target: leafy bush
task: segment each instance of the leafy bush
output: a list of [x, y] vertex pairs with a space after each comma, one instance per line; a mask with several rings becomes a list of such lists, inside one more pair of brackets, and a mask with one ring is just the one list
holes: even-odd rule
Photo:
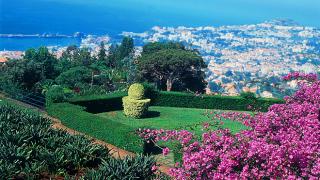
[[69, 69], [69, 70], [62, 73], [55, 79], [58, 84], [71, 88], [74, 88], [77, 83], [90, 83], [91, 81], [91, 70], [86, 67], [82, 66], [78, 66], [80, 67], [76, 67]]
[[118, 159], [109, 159], [103, 162], [99, 169], [97, 170], [92, 170], [88, 171], [84, 177], [84, 179], [90, 179], [111, 180], [115, 180], [113, 179], [122, 180], [130, 180], [137, 179], [144, 180], [153, 179], [155, 176], [153, 167], [157, 166], [156, 165], [154, 158], [145, 156], [138, 156], [136, 157], [127, 157], [122, 160]]
[[240, 97], [242, 97], [246, 99], [256, 99], [256, 97], [255, 93], [249, 92], [241, 92], [240, 95]]
[[[200, 95], [191, 94], [176, 92], [160, 92], [159, 94], [152, 98], [152, 105], [158, 106], [181, 107], [193, 108], [212, 109], [233, 110], [237, 110], [241, 111], [250, 110], [248, 107], [253, 105], [251, 100], [246, 99], [238, 96], [224, 96], [214, 95], [216, 96]], [[285, 101], [278, 99], [273, 99], [259, 98], [254, 101], [254, 105], [263, 111], [266, 111], [270, 105], [278, 103], [282, 103]]]
[[152, 98], [157, 96], [157, 95], [159, 92], [154, 84], [148, 83], [146, 82], [141, 84], [144, 86], [145, 92], [144, 94], [145, 98], [151, 99], [152, 102]]
[[122, 102], [123, 100], [124, 114], [127, 116], [136, 118], [140, 118], [144, 116], [147, 113], [149, 105], [151, 100], [149, 99], [141, 99], [139, 100], [133, 99], [132, 100], [130, 96], [125, 96], [127, 97], [123, 97]]
[[130, 86], [128, 92], [128, 96], [122, 98], [124, 110], [124, 114], [127, 116], [136, 118], [140, 118], [144, 116], [145, 115], [147, 111], [151, 100], [149, 99], [143, 99], [144, 95], [144, 88], [142, 84], [135, 83]]
[[58, 85], [54, 85], [50, 87], [46, 93], [46, 104], [47, 106], [51, 104], [51, 103], [55, 103], [64, 102], [66, 98], [65, 95], [65, 93], [64, 88]]
[[92, 144], [91, 141], [81, 136], [75, 136], [68, 134], [64, 131], [51, 129], [51, 121], [45, 118], [36, 113], [19, 108], [15, 106], [4, 104], [0, 104], [0, 178], [1, 179], [22, 178], [41, 179], [42, 173], [46, 172], [50, 175], [58, 174], [63, 175], [68, 174], [73, 175], [83, 168], [90, 168], [97, 167], [104, 160], [110, 159], [109, 152], [106, 148], [99, 145]]
[[73, 104], [78, 105], [85, 107], [86, 111], [93, 113], [99, 113], [108, 111], [121, 110], [122, 110], [122, 98], [127, 95], [127, 92], [115, 92], [117, 93], [112, 93], [104, 95], [98, 95], [82, 96], [74, 97], [70, 99], [69, 98], [69, 102]]
[[133, 84], [129, 87], [128, 92], [128, 96], [132, 99], [139, 100], [144, 98], [144, 87], [143, 85], [139, 83], [134, 83], [136, 84]]

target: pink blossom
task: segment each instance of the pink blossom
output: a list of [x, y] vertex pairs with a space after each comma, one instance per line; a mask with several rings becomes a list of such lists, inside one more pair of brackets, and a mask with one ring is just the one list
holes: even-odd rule
[[163, 148], [162, 153], [165, 157], [166, 156], [168, 155], [170, 151], [169, 148], [165, 147], [167, 148]]

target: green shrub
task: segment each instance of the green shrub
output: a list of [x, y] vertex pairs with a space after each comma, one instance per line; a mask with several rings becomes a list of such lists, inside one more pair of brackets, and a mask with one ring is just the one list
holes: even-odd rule
[[46, 93], [46, 104], [47, 106], [53, 103], [55, 103], [64, 102], [66, 98], [65, 93], [65, 89], [58, 85], [54, 85], [50, 87]]
[[145, 98], [151, 99], [152, 102], [152, 98], [156, 96], [157, 96], [157, 95], [159, 92], [154, 84], [149, 83], [145, 82], [146, 83], [142, 83], [144, 87], [145, 91], [146, 92], [144, 94]]
[[142, 84], [135, 83], [130, 86], [128, 92], [128, 96], [122, 98], [123, 106], [124, 110], [124, 114], [127, 116], [135, 118], [140, 118], [144, 116], [147, 113], [149, 105], [151, 100], [149, 99], [143, 99], [144, 95], [144, 88]]
[[[252, 101], [242, 97], [238, 96], [226, 96], [214, 95], [216, 96], [203, 95], [197, 96], [197, 95], [178, 92], [160, 92], [157, 96], [153, 97], [152, 105], [157, 106], [180, 107], [195, 108], [210, 109], [233, 110], [243, 111], [250, 110], [248, 107], [250, 104], [252, 107]], [[259, 107], [262, 111], [267, 111], [268, 107], [273, 104], [279, 103], [283, 103], [285, 101], [278, 99], [273, 99], [259, 98], [254, 101], [255, 107]]]
[[84, 179], [89, 179], [110, 180], [130, 180], [137, 179], [144, 180], [153, 179], [156, 175], [152, 172], [152, 167], [156, 164], [154, 158], [145, 156], [138, 155], [140, 156], [134, 157], [127, 157], [122, 160], [118, 159], [111, 159], [104, 161], [98, 170], [92, 170], [88, 171], [84, 177]]
[[132, 99], [139, 100], [144, 98], [144, 87], [143, 85], [139, 83], [134, 83], [136, 84], [133, 84], [129, 87], [128, 92], [128, 96]]
[[256, 99], [256, 97], [255, 93], [251, 92], [241, 92], [240, 95], [240, 97], [242, 97], [246, 99], [252, 99], [252, 100]]
[[[151, 98], [151, 105], [156, 106], [179, 107], [193, 108], [210, 109], [233, 110], [237, 110], [242, 111], [249, 110], [247, 106], [252, 105], [252, 102], [245, 98], [238, 96], [225, 96], [213, 95], [215, 96], [203, 95], [197, 96], [197, 95], [179, 92], [171, 92], [162, 91], [154, 93], [147, 98]], [[72, 98], [70, 102], [78, 105], [86, 107], [86, 110], [90, 112], [97, 113], [108, 111], [121, 110], [122, 108], [122, 98], [128, 94], [125, 92], [112, 93], [105, 95], [89, 96]], [[284, 103], [284, 100], [280, 99], [270, 98], [256, 98], [254, 102], [255, 103], [255, 107], [260, 109], [263, 111], [267, 111], [268, 107], [274, 104]]]
[[82, 96], [74, 97], [70, 99], [69, 100], [70, 103], [81, 106], [85, 107], [85, 110], [91, 113], [99, 113], [109, 111], [121, 110], [123, 109], [122, 102], [122, 97], [127, 96], [127, 92], [114, 92], [116, 93], [112, 93], [104, 95], [98, 95]]
[[136, 118], [140, 118], [144, 116], [147, 113], [149, 105], [151, 100], [149, 99], [140, 99], [142, 100], [131, 99], [130, 96], [125, 96], [127, 97], [123, 97], [122, 102], [123, 100], [124, 114], [127, 116]]

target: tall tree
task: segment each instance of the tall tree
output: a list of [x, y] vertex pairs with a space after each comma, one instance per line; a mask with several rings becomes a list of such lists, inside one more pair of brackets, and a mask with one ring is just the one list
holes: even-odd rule
[[124, 59], [124, 58], [129, 56], [133, 53], [134, 49], [134, 42], [132, 38], [130, 37], [124, 37], [121, 44], [119, 48], [119, 54], [120, 54], [119, 56], [120, 60]]
[[98, 60], [101, 61], [105, 61], [106, 59], [106, 53], [105, 46], [104, 42], [101, 42], [100, 45], [100, 47], [98, 55]]
[[[197, 53], [192, 51], [180, 49], [165, 49], [149, 53], [143, 53], [141, 57], [138, 60], [138, 70], [143, 78], [149, 81], [155, 82], [159, 85], [165, 81], [166, 90], [171, 91], [173, 86], [180, 82], [180, 85], [184, 86], [184, 83], [193, 81], [189, 78], [196, 78], [199, 82], [204, 83], [204, 74], [201, 70], [206, 67], [204, 62], [201, 56]], [[189, 77], [187, 79], [184, 77]], [[199, 89], [202, 91], [204, 89]]]

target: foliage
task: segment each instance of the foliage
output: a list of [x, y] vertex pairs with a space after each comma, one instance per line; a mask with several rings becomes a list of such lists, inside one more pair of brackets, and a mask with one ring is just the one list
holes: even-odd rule
[[144, 98], [144, 91], [145, 93], [144, 87], [143, 85], [139, 83], [137, 83], [130, 85], [130, 86], [128, 90], [128, 96], [132, 99], [139, 100]]
[[270, 107], [267, 113], [259, 113], [254, 116], [241, 113], [227, 113], [220, 115], [216, 113], [215, 117], [227, 117], [241, 122], [250, 127], [250, 129], [242, 131], [234, 135], [227, 129], [221, 129], [217, 131], [211, 131], [208, 127], [210, 124], [203, 128], [208, 130], [202, 134], [201, 140], [197, 140], [192, 133], [185, 131], [145, 130], [139, 133], [143, 137], [149, 139], [165, 141], [174, 140], [181, 142], [183, 154], [183, 162], [171, 170], [171, 175], [176, 179], [248, 179], [252, 178], [257, 179], [318, 179], [320, 176], [320, 116], [319, 112], [320, 106], [320, 80], [308, 83], [301, 83], [300, 89], [291, 97], [287, 97], [285, 104], [276, 104]]
[[251, 99], [252, 100], [256, 99], [256, 97], [255, 93], [249, 92], [241, 92], [240, 95], [240, 97], [242, 97], [246, 99]]
[[86, 67], [82, 66], [78, 66], [70, 69], [69, 70], [62, 73], [56, 78], [56, 82], [61, 85], [64, 86], [71, 88], [75, 88], [77, 84], [81, 84], [90, 83], [91, 81], [91, 70]]
[[[189, 85], [188, 81], [192, 81], [193, 77], [194, 78], [200, 81], [193, 81], [203, 84], [199, 84], [197, 91], [203, 92], [205, 87], [204, 74], [202, 70], [206, 67], [204, 62], [201, 56], [197, 53], [193, 51], [187, 50], [183, 48], [170, 49], [165, 47], [171, 45], [160, 45], [159, 48], [164, 48], [159, 50], [148, 50], [147, 53], [142, 53], [141, 57], [138, 60], [137, 68], [139, 73], [142, 78], [148, 81], [157, 83], [158, 87], [162, 87], [164, 83], [167, 90], [168, 91], [172, 90], [173, 86], [177, 86], [181, 89], [187, 90]], [[187, 75], [189, 78], [185, 79]]]
[[85, 107], [87, 112], [94, 113], [98, 113], [107, 111], [118, 110], [122, 110], [122, 97], [127, 96], [127, 92], [114, 92], [116, 93], [111, 93], [104, 95], [98, 95], [80, 96], [69, 99], [70, 103], [77, 105], [79, 105]]
[[104, 42], [101, 42], [100, 45], [100, 47], [98, 55], [98, 60], [101, 61], [105, 61], [107, 56], [105, 48], [105, 46]]
[[291, 73], [290, 73], [283, 77], [284, 82], [285, 81], [296, 80], [305, 80], [310, 82], [317, 81], [318, 79], [318, 75], [316, 74], [311, 73], [309, 74], [298, 72], [293, 72]]
[[145, 92], [144, 94], [146, 98], [151, 99], [155, 97], [156, 97], [159, 92], [154, 84], [146, 82], [142, 83], [143, 87], [144, 85]]
[[[274, 104], [280, 103], [284, 103], [284, 101], [280, 99], [264, 98], [260, 98], [256, 99], [255, 104], [251, 104], [252, 102], [248, 100], [238, 96], [221, 96], [217, 95], [213, 96], [205, 95], [199, 95], [187, 93], [177, 92], [162, 92], [153, 91], [153, 93], [149, 93], [145, 96], [151, 99], [151, 105], [156, 106], [179, 107], [193, 108], [210, 109], [233, 110], [238, 110], [240, 111], [253, 110], [247, 106], [253, 106], [257, 109], [264, 111], [268, 110], [268, 107]], [[117, 92], [115, 93], [111, 93], [104, 95], [85, 96], [81, 97], [77, 97], [70, 99], [71, 103], [86, 107], [87, 111], [95, 113], [104, 112], [108, 109], [109, 111], [122, 109], [122, 105], [121, 102], [122, 98], [128, 94], [125, 92]]]
[[[92, 51], [86, 48], [79, 48], [76, 46], [70, 46], [63, 52], [61, 57], [58, 58], [45, 47], [41, 47], [37, 49], [30, 49], [26, 50], [23, 59], [14, 60], [10, 60], [4, 65], [0, 67], [0, 89], [14, 96], [15, 92], [26, 91], [33, 93], [40, 93], [45, 94], [49, 86], [45, 83], [51, 81], [53, 82], [50, 86], [55, 84], [72, 89], [82, 87], [81, 92], [86, 92], [82, 94], [92, 93], [99, 94], [117, 90], [123, 88], [123, 84], [135, 82], [136, 70], [133, 57], [134, 49], [133, 39], [125, 36], [120, 46], [116, 45], [111, 46], [110, 52], [107, 56], [104, 43], [101, 43], [100, 51], [96, 58]], [[92, 89], [100, 89], [96, 91]]]
[[[104, 141], [114, 145], [118, 147], [132, 152], [141, 153], [143, 152], [142, 142], [139, 137], [134, 134], [135, 129], [129, 126], [120, 123], [115, 121], [109, 120], [105, 118], [100, 117], [85, 111], [83, 107], [67, 103], [60, 103], [56, 104], [53, 104], [46, 109], [49, 115], [59, 118], [59, 120], [68, 127], [84, 133], [96, 138]], [[119, 101], [121, 105], [121, 97]]]
[[51, 103], [55, 103], [64, 102], [66, 98], [64, 90], [61, 86], [57, 85], [54, 85], [49, 88], [49, 89], [46, 93], [46, 104], [47, 106], [51, 104]]
[[137, 179], [144, 180], [153, 179], [156, 175], [154, 174], [156, 165], [155, 160], [151, 157], [150, 157], [139, 155], [139, 156], [132, 158], [134, 157], [127, 157], [122, 160], [123, 159], [109, 159], [105, 161], [101, 164], [100, 168], [96, 170], [92, 170], [88, 171], [84, 177], [84, 179], [89, 179], [112, 180], [130, 180]]
[[130, 117], [139, 118], [143, 117], [147, 113], [149, 105], [151, 100], [149, 99], [143, 99], [144, 97], [144, 86], [141, 84], [137, 83], [130, 85], [128, 92], [128, 96], [122, 98], [123, 106], [124, 110], [124, 114]]
[[250, 106], [253, 106], [263, 111], [266, 111], [270, 105], [277, 103], [283, 103], [283, 100], [277, 99], [273, 99], [259, 98], [255, 100], [253, 105], [253, 101], [237, 96], [227, 96], [213, 95], [215, 96], [207, 95], [202, 95], [192, 94], [177, 92], [160, 92], [154, 97], [152, 97], [152, 105], [160, 106], [181, 107], [195, 108], [210, 109], [234, 110], [238, 110], [242, 111], [251, 110]]
[[168, 49], [177, 49], [184, 50], [186, 49], [183, 44], [174, 42], [166, 42], [168, 43], [162, 42], [152, 42], [150, 43], [149, 43], [143, 46], [143, 50], [142, 53], [145, 54], [150, 54], [161, 50]]
[[92, 144], [89, 140], [81, 136], [72, 136], [63, 131], [51, 129], [51, 124], [49, 120], [36, 113], [13, 106], [5, 104], [0, 104], [0, 134], [0, 179], [9, 179], [13, 178], [22, 179], [28, 178], [35, 179], [41, 179], [41, 175], [45, 172], [49, 173], [49, 175], [53, 175], [57, 174], [62, 175], [68, 174], [73, 175], [78, 172], [81, 168], [91, 168], [96, 167], [104, 160], [110, 159], [109, 158], [108, 150], [101, 146]]
[[133, 99], [129, 96], [125, 96], [127, 97], [123, 97], [122, 102], [123, 100], [124, 114], [127, 116], [137, 118], [141, 118], [145, 116], [148, 111], [148, 108], [150, 104], [151, 99], [143, 99], [137, 100], [139, 99]]

